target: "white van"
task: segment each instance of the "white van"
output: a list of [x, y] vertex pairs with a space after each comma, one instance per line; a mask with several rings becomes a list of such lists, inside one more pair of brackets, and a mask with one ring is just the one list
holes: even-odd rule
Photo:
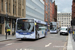
[[68, 36], [68, 27], [61, 27], [60, 30], [60, 35], [63, 34], [67, 34]]

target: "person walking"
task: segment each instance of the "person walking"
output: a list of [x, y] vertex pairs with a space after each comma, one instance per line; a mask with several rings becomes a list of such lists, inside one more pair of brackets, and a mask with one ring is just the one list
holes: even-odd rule
[[10, 35], [10, 30], [11, 32], [10, 28], [8, 29], [7, 30], [8, 35]]
[[69, 29], [69, 35], [71, 32], [69, 27]]

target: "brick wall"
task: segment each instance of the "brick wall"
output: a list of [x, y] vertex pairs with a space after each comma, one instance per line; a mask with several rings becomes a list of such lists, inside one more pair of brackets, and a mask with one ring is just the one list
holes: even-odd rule
[[57, 22], [57, 5], [56, 7], [55, 2], [54, 0], [52, 7], [52, 17], [53, 21]]
[[75, 4], [74, 0], [73, 0], [72, 5], [72, 19], [75, 18]]
[[[44, 21], [48, 22], [57, 21], [57, 6], [55, 5], [55, 1], [53, 3], [49, 2], [49, 0], [44, 0], [44, 8], [45, 10], [44, 11], [46, 12], [44, 13]], [[47, 10], [46, 10], [46, 7], [47, 7]], [[50, 13], [48, 13], [50, 11]], [[49, 5], [50, 4], [50, 6]], [[47, 2], [46, 1], [47, 1]], [[50, 7], [50, 8], [49, 8]], [[47, 16], [46, 16], [47, 15]]]

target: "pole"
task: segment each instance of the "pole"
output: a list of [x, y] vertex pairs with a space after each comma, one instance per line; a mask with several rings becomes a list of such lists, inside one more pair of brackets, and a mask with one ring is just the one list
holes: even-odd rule
[[7, 38], [7, 0], [6, 2], [6, 40]]
[[7, 38], [7, 16], [6, 18], [6, 40]]

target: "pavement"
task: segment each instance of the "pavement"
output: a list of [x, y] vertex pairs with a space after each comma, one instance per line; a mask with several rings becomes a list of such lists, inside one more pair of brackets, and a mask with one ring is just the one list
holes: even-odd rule
[[15, 34], [14, 36], [10, 35], [7, 35], [7, 40], [5, 35], [0, 35], [0, 41], [4, 41], [9, 40], [16, 39], [16, 38]]
[[68, 50], [73, 50], [72, 39], [72, 34], [69, 34], [68, 37], [67, 49]]
[[75, 42], [72, 36], [72, 33], [71, 35], [71, 40], [73, 48], [73, 50], [75, 50]]

